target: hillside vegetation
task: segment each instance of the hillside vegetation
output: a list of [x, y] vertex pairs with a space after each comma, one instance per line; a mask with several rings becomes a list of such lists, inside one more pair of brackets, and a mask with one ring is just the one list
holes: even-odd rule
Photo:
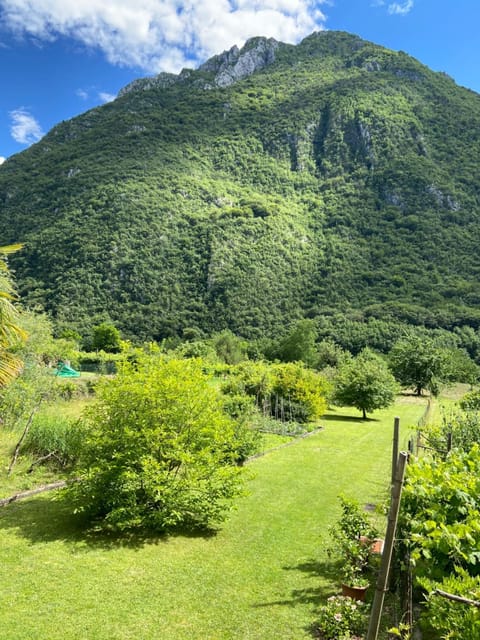
[[0, 245], [21, 240], [26, 248], [11, 260], [22, 297], [30, 305], [41, 305], [55, 316], [59, 328], [73, 327], [84, 333], [101, 320], [113, 321], [128, 338], [155, 339], [183, 335], [188, 327], [209, 334], [227, 327], [248, 339], [274, 335], [301, 317], [315, 318], [326, 336], [334, 325], [353, 340], [351, 322], [364, 324], [389, 347], [400, 322], [472, 333], [480, 326], [479, 206], [480, 96], [456, 85], [446, 74], [435, 73], [402, 52], [390, 51], [345, 33], [320, 32], [293, 46], [259, 38], [249, 41], [240, 52], [231, 51], [214, 58], [198, 70], [135, 83], [111, 103], [59, 125], [29, 150], [9, 159], [0, 169]]

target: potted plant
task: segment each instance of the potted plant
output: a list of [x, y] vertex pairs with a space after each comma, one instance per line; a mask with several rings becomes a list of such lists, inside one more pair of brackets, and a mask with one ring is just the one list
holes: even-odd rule
[[358, 601], [364, 602], [365, 600], [366, 592], [370, 584], [368, 578], [364, 575], [359, 567], [354, 565], [345, 564], [343, 568], [342, 577], [342, 595]]
[[335, 544], [334, 549], [335, 555], [340, 557], [342, 565], [342, 593], [356, 600], [364, 601], [365, 593], [369, 585], [369, 581], [366, 575], [372, 565], [371, 561], [373, 549], [371, 544], [376, 538], [377, 532], [370, 523], [367, 517], [360, 509], [356, 502], [341, 497], [342, 513], [337, 523], [329, 530]]

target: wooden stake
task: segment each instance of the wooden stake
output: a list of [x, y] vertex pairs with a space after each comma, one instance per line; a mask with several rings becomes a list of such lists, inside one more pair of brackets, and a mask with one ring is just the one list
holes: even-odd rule
[[22, 444], [28, 432], [34, 417], [42, 402], [45, 396], [41, 396], [37, 403], [33, 409], [27, 421], [26, 425], [22, 434], [19, 440], [16, 445], [13, 456], [8, 469], [7, 476], [10, 475], [15, 464]]
[[366, 640], [377, 640], [379, 631], [380, 622], [392, 556], [399, 511], [401, 495], [408, 453], [402, 451], [399, 456], [393, 487], [384, 547], [374, 598], [372, 605], [368, 631]]
[[398, 460], [399, 440], [399, 435], [400, 421], [399, 417], [395, 417], [394, 420], [393, 443], [392, 450], [392, 462], [391, 483], [392, 487], [395, 480], [395, 476], [397, 465]]

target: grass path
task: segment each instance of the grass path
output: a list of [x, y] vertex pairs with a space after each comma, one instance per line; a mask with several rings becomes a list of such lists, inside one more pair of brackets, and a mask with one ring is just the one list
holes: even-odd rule
[[407, 438], [407, 428], [417, 422], [425, 406], [406, 397], [392, 409], [375, 413], [375, 419], [366, 422], [338, 411], [323, 417], [324, 431], [253, 461], [248, 468], [252, 476], [247, 497], [243, 498], [218, 534], [209, 538], [179, 536], [162, 539], [129, 539], [121, 541], [84, 537], [61, 504], [48, 494], [0, 510], [0, 626], [2, 640], [187, 640], [254, 640], [266, 639], [297, 640], [311, 638], [309, 627], [315, 620], [316, 608], [337, 588], [326, 563], [327, 528], [338, 515], [338, 494], [343, 493], [367, 503], [382, 500], [389, 480], [393, 415], [401, 416], [403, 446]]

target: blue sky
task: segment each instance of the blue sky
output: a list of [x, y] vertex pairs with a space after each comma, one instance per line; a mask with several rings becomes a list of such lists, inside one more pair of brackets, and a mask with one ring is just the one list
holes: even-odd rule
[[163, 70], [177, 72], [183, 67], [195, 67], [209, 57], [244, 41], [253, 35], [263, 35], [294, 44], [314, 30], [327, 29], [348, 31], [392, 49], [405, 51], [437, 71], [445, 71], [459, 83], [480, 93], [480, 40], [477, 33], [480, 22], [480, 2], [476, 0], [287, 0], [141, 0], [0, 0], [0, 161], [35, 142], [54, 125], [114, 98], [118, 90], [136, 78], [154, 74]]

